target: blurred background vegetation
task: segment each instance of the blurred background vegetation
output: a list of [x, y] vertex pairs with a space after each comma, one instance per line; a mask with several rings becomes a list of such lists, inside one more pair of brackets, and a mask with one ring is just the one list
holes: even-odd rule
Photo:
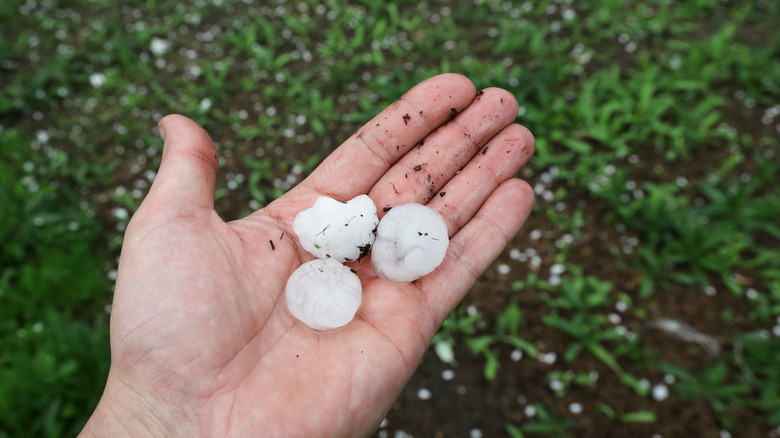
[[265, 205], [301, 180], [344, 139], [418, 81], [444, 71], [468, 75], [478, 87], [499, 86], [512, 92], [521, 104], [518, 117], [537, 137], [537, 155], [520, 175], [536, 189], [537, 205], [528, 224], [443, 327], [423, 364], [378, 431], [377, 436], [767, 436], [780, 436], [780, 195], [777, 190], [780, 123], [780, 3], [771, 0], [501, 1], [497, 0], [388, 2], [200, 0], [189, 2], [150, 0], [120, 6], [105, 0], [11, 0], [0, 5], [0, 436], [73, 436], [80, 430], [99, 398], [109, 365], [108, 327], [113, 279], [124, 227], [153, 180], [162, 150], [155, 123], [168, 112], [188, 115], [209, 131], [221, 154], [216, 208], [225, 219], [235, 219]]

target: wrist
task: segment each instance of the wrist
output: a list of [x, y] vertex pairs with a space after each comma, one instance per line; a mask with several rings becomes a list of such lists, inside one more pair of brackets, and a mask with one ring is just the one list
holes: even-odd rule
[[162, 400], [158, 399], [134, 385], [125, 384], [118, 378], [110, 373], [104, 392], [95, 410], [82, 431], [78, 438], [134, 436], [155, 437], [198, 436], [191, 422], [185, 421], [185, 416], [182, 410]]

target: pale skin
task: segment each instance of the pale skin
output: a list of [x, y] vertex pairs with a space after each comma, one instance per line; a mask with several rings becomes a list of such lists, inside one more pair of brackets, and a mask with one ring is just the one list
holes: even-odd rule
[[[116, 284], [110, 328], [112, 363], [103, 397], [80, 436], [211, 437], [362, 437], [375, 430], [416, 368], [438, 327], [519, 230], [533, 207], [533, 192], [526, 183], [514, 177], [535, 151], [531, 132], [514, 122], [519, 106], [507, 91], [491, 88], [478, 92], [466, 77], [448, 73], [421, 82], [340, 145], [306, 180], [268, 206], [240, 220], [225, 223], [214, 210], [213, 196], [217, 172], [217, 153], [209, 136], [194, 122], [177, 114], [163, 118], [159, 125], [165, 142], [162, 162], [153, 186], [127, 228]], [[411, 283], [388, 283], [375, 276], [368, 259], [350, 264], [363, 283], [363, 302], [354, 320], [339, 330], [321, 333], [310, 330], [288, 314], [283, 293], [287, 278], [302, 263], [314, 258], [300, 247], [291, 226], [296, 213], [312, 206], [318, 196], [330, 196], [342, 202], [367, 193], [381, 209], [406, 202], [424, 203], [439, 212], [447, 223], [451, 242], [444, 262], [434, 272]]]

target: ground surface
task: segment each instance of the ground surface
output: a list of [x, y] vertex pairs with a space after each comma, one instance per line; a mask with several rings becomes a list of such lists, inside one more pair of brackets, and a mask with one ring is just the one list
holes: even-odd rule
[[625, 437], [780, 437], [780, 223], [780, 195], [777, 191], [780, 124], [780, 6], [777, 2], [671, 1], [599, 2], [379, 2], [198, 1], [188, 4], [160, 0], [118, 7], [112, 1], [31, 1], [0, 4], [0, 230], [0, 436], [74, 436], [98, 399], [108, 368], [107, 324], [117, 257], [125, 225], [154, 179], [162, 145], [155, 124], [165, 113], [184, 113], [205, 126], [221, 153], [216, 209], [228, 221], [259, 208], [299, 182], [338, 144], [418, 81], [446, 70], [466, 74], [480, 87], [499, 86], [512, 92], [521, 104], [518, 117], [537, 137], [537, 154], [519, 175], [534, 187], [538, 202], [527, 224], [480, 280], [445, 325], [375, 436], [456, 437], [528, 436]]

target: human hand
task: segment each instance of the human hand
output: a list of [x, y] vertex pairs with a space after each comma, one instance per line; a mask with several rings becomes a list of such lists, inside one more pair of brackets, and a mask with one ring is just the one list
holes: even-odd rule
[[[248, 217], [225, 224], [213, 209], [213, 198], [217, 167], [217, 155], [209, 136], [190, 119], [169, 115], [159, 123], [165, 142], [161, 166], [151, 189], [126, 230], [116, 284], [110, 330], [112, 364], [103, 398], [81, 435], [85, 436], [365, 436], [376, 428], [416, 368], [438, 327], [523, 224], [533, 205], [533, 192], [525, 182], [512, 178], [534, 153], [534, 139], [528, 130], [513, 123], [519, 106], [505, 90], [489, 89], [477, 93], [468, 78], [447, 73], [422, 82], [360, 129], [293, 190]], [[377, 278], [368, 259], [350, 264], [363, 283], [363, 302], [354, 320], [338, 331], [316, 333], [294, 319], [285, 308], [284, 288], [287, 278], [302, 263], [314, 258], [300, 247], [291, 226], [296, 213], [312, 206], [318, 196], [329, 196], [343, 202], [366, 192], [375, 202], [382, 217], [382, 208], [408, 202], [425, 203], [444, 217], [451, 240], [444, 262], [434, 272], [411, 283], [389, 283]]]

